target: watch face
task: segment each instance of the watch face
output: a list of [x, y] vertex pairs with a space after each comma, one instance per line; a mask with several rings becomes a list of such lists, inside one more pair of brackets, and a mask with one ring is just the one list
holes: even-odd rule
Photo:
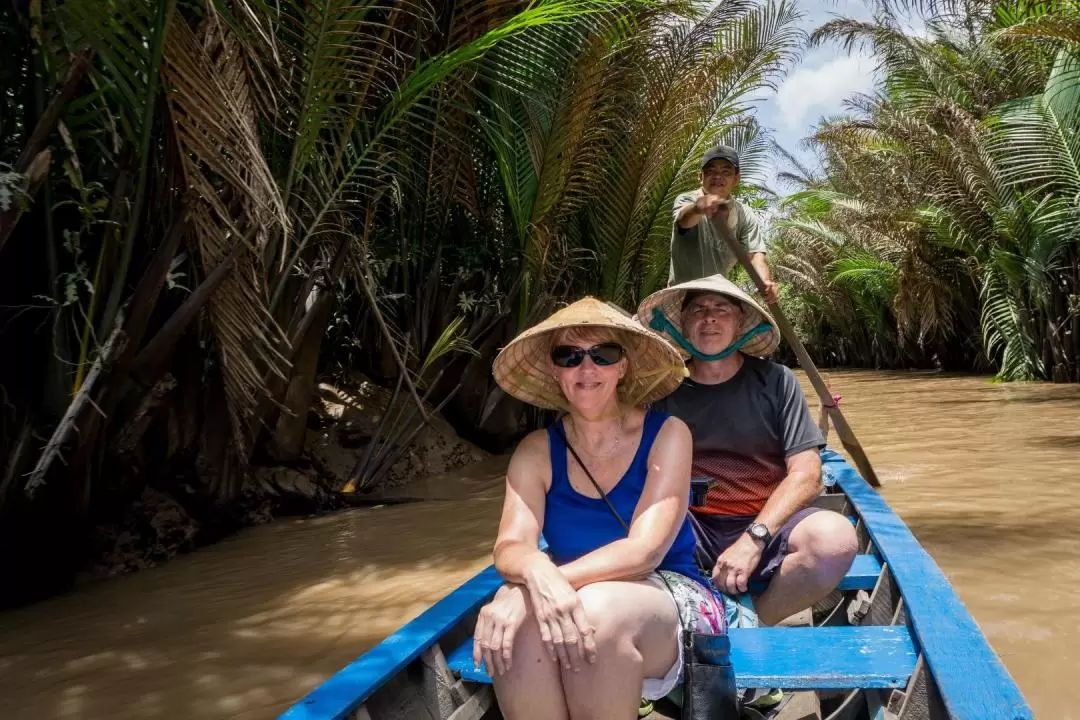
[[766, 537], [768, 530], [762, 525], [753, 525], [750, 529], [751, 534], [755, 537], [760, 539], [764, 539]]

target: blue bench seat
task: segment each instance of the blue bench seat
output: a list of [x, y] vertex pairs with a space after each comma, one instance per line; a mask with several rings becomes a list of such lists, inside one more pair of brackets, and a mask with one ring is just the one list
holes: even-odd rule
[[[875, 586], [882, 570], [881, 562], [873, 554], [857, 554], [850, 567], [837, 587], [837, 590], [845, 591], [858, 590], [872, 590]], [[758, 587], [751, 583], [750, 591], [756, 594], [765, 590], [764, 586]]]
[[[907, 626], [828, 626], [824, 627], [773, 627], [730, 630], [731, 660], [738, 688], [774, 687], [792, 690], [838, 690], [858, 688], [903, 688], [915, 668], [917, 654]], [[470, 639], [449, 654], [447, 661], [450, 669], [464, 680], [489, 684], [492, 680], [484, 669], [474, 669], [472, 659], [472, 640]]]
[[[797, 627], [778, 628], [735, 629], [731, 631], [733, 664], [740, 687], [783, 687], [787, 689], [829, 689], [903, 687], [914, 666], [915, 653], [906, 627]], [[837, 588], [844, 591], [873, 589], [882, 570], [881, 562], [873, 554], [858, 554]], [[472, 645], [470, 639], [452, 652], [448, 658], [449, 667], [463, 679], [476, 682], [491, 683], [485, 669], [475, 670], [472, 666]], [[752, 592], [764, 589], [751, 587]]]

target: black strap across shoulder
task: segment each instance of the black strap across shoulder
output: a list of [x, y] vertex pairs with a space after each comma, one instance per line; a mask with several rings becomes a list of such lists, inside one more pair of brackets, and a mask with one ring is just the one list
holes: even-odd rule
[[[604, 502], [629, 536], [630, 529], [628, 523], [624, 520], [593, 476], [569, 441], [562, 428], [562, 423], [560, 422], [554, 427], [557, 433], [592, 484]], [[685, 628], [687, 633], [691, 632], [689, 625], [682, 615], [681, 610], [676, 602], [676, 609], [681, 627]], [[674, 592], [667, 580], [658, 571], [657, 576], [662, 580], [674, 597]]]

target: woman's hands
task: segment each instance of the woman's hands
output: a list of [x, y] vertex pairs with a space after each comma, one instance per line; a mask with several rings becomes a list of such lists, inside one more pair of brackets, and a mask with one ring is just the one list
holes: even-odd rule
[[593, 635], [595, 630], [586, 617], [578, 594], [556, 566], [546, 556], [540, 555], [525, 570], [526, 585], [539, 626], [541, 638], [552, 660], [564, 667], [576, 671], [583, 660], [591, 663], [595, 662], [597, 650]]
[[475, 626], [473, 653], [474, 665], [478, 667], [482, 661], [492, 675], [503, 675], [511, 670], [515, 637], [528, 615], [528, 603], [532, 604], [542, 640], [551, 660], [575, 672], [583, 662], [595, 663], [596, 651], [593, 627], [586, 617], [578, 594], [552, 562], [544, 555], [529, 565], [526, 575], [527, 586], [507, 584], [499, 588], [492, 601], [481, 609]]
[[490, 673], [500, 675], [511, 671], [514, 637], [527, 616], [525, 590], [522, 586], [506, 584], [502, 586], [496, 593], [492, 601], [481, 609], [475, 626], [473, 655], [474, 665], [478, 668], [482, 659]]

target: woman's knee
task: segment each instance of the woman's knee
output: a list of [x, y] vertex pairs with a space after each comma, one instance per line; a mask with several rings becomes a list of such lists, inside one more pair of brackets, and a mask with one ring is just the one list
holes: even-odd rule
[[586, 617], [593, 626], [598, 649], [603, 645], [612, 650], [622, 651], [637, 647], [644, 636], [655, 634], [659, 626], [675, 628], [677, 623], [673, 602], [666, 591], [648, 582], [613, 581], [596, 583], [582, 587], [578, 591]]
[[585, 617], [594, 630], [594, 637], [598, 644], [609, 642], [625, 633], [626, 624], [620, 611], [621, 599], [618, 593], [619, 586], [623, 583], [607, 582], [599, 582], [581, 587], [577, 590]]

